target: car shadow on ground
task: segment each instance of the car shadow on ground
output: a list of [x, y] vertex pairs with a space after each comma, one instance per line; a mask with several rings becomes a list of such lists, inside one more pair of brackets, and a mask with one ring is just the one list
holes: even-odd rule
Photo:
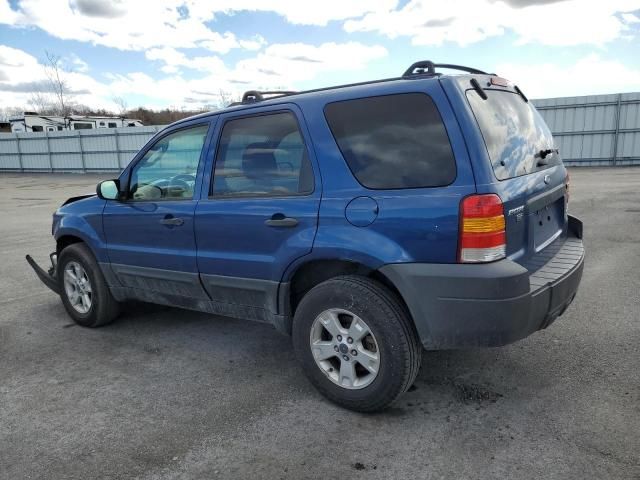
[[[119, 342], [124, 338], [136, 345], [132, 347], [152, 355], [160, 356], [171, 350], [173, 356], [185, 355], [191, 358], [225, 358], [231, 376], [242, 377], [248, 368], [266, 382], [273, 381], [285, 371], [294, 384], [289, 391], [283, 391], [283, 395], [309, 395], [321, 402], [328, 402], [316, 392], [306, 380], [295, 359], [290, 339], [267, 324], [216, 316], [198, 312], [138, 302], [128, 302], [123, 309], [123, 313], [113, 324], [97, 329], [104, 337], [103, 342]], [[478, 349], [423, 352], [422, 369], [410, 389], [388, 409], [377, 415], [396, 416], [416, 414], [425, 415], [444, 409], [449, 410], [458, 406], [477, 411], [501, 403], [514, 387], [514, 379], [527, 377], [537, 385], [520, 384], [526, 390], [537, 388], [539, 381], [528, 369], [518, 352], [525, 346], [491, 349]], [[64, 328], [75, 324], [67, 323]]]

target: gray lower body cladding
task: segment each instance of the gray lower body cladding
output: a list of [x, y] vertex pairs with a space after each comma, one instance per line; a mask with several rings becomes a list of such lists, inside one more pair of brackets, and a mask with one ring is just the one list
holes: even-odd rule
[[[581, 222], [570, 216], [568, 236], [549, 247], [533, 262], [523, 265], [507, 260], [486, 264], [427, 264], [409, 263], [384, 265], [380, 270], [397, 288], [410, 310], [423, 347], [430, 350], [503, 345], [514, 342], [550, 325], [574, 299], [582, 276], [584, 257]], [[291, 334], [291, 318], [288, 303], [289, 284], [257, 279], [247, 279], [104, 263], [100, 263], [106, 281], [115, 298], [120, 301], [131, 299], [184, 308], [215, 314], [270, 323], [283, 333]], [[27, 260], [40, 279], [55, 292], [59, 292], [54, 257], [47, 273], [27, 255]]]
[[290, 318], [279, 311], [284, 303], [279, 301], [279, 295], [284, 295], [289, 284], [264, 280], [201, 274], [135, 266], [101, 263], [100, 265], [113, 296], [119, 301], [134, 300], [189, 309], [207, 313], [261, 322], [271, 323], [280, 331], [290, 334]]
[[581, 279], [584, 262], [584, 251], [580, 229], [569, 230], [568, 237], [561, 239], [542, 264], [525, 266], [507, 259], [487, 264], [421, 264], [411, 263], [386, 265], [379, 270], [395, 284], [410, 310], [423, 346], [431, 350], [505, 345], [526, 337], [539, 329], [545, 328], [564, 312], [575, 296]]

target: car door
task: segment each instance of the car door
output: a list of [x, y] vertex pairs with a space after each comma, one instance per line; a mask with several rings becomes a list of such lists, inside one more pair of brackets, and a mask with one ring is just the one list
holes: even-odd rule
[[257, 317], [277, 312], [276, 302], [278, 286], [285, 270], [290, 263], [311, 251], [317, 227], [321, 189], [320, 178], [300, 111], [293, 105], [281, 106], [260, 109], [249, 115], [245, 112], [222, 115], [216, 129], [217, 147], [212, 149], [213, 165], [207, 193], [196, 206], [195, 229], [198, 248], [198, 266], [204, 286], [214, 302], [254, 307], [251, 314]]
[[141, 295], [143, 291], [186, 297], [207, 298], [199, 280], [196, 259], [196, 245], [194, 235], [194, 214], [201, 183], [201, 162], [209, 128], [209, 120], [205, 122], [171, 130], [153, 142], [125, 174], [121, 178], [121, 183], [126, 183], [126, 198], [121, 201], [108, 201], [103, 212], [103, 222], [111, 268], [121, 286], [136, 290]]

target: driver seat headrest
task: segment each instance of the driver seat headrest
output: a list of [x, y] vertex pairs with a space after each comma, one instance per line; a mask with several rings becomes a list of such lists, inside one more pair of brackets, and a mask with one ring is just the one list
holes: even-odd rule
[[263, 142], [249, 144], [245, 149], [242, 158], [242, 167], [244, 175], [248, 178], [258, 178], [263, 179], [267, 177], [276, 175], [278, 168], [276, 160], [273, 153], [274, 149], [269, 143]]

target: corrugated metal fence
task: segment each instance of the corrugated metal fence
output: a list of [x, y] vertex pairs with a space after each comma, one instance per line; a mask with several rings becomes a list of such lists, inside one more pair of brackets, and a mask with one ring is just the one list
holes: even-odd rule
[[600, 165], [640, 165], [640, 92], [633, 93], [557, 98], [534, 100], [535, 105], [551, 129], [564, 160], [565, 164], [593, 166]]
[[37, 172], [70, 171], [117, 171], [125, 167], [137, 152], [162, 126], [149, 126], [145, 127], [130, 127], [111, 129], [95, 129], [37, 133], [22, 133], [0, 134], [0, 170]]
[[[548, 124], [555, 137], [557, 145], [567, 165], [640, 165], [640, 92], [634, 93], [545, 99], [533, 100], [536, 106]], [[158, 125], [148, 127], [88, 130], [36, 133], [0, 134], [0, 171], [106, 171], [122, 169], [151, 136], [163, 127]]]

